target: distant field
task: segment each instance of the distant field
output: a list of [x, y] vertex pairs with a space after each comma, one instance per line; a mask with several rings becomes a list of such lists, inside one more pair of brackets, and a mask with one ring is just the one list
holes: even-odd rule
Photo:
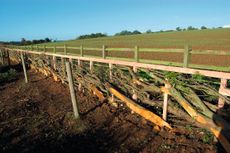
[[146, 34], [126, 36], [116, 36], [101, 38], [92, 39], [76, 40], [67, 41], [47, 44], [48, 45], [62, 45], [66, 44], [70, 46], [78, 46], [83, 45], [89, 47], [100, 47], [104, 45], [111, 47], [133, 47], [137, 45], [141, 47], [160, 48], [183, 48], [185, 44], [189, 44], [190, 45], [195, 49], [199, 49], [222, 50], [229, 50], [230, 52], [230, 29], [216, 29], [212, 30], [197, 30], [193, 31], [171, 32], [147, 34]]
[[[134, 48], [137, 44], [140, 48], [162, 48], [166, 49], [170, 48], [175, 49], [183, 49], [186, 44], [191, 45], [193, 50], [207, 50], [226, 51], [230, 51], [230, 29], [216, 29], [212, 30], [199, 30], [191, 31], [173, 32], [157, 33], [136, 35], [126, 36], [117, 36], [93, 39], [75, 40], [43, 44], [41, 45], [52, 46], [63, 46], [65, 45], [73, 47], [78, 47], [82, 45], [85, 47], [96, 47], [100, 50], [88, 50], [84, 49], [84, 55], [89, 56], [95, 56], [102, 57], [102, 44], [110, 48], [112, 47], [117, 48], [133, 48], [131, 52], [125, 49], [118, 51], [109, 51], [106, 57], [115, 59], [126, 60], [123, 58], [130, 60], [134, 60]], [[191, 55], [190, 65], [191, 67], [220, 70], [226, 71], [230, 71], [230, 55]], [[182, 66], [183, 60], [183, 53], [176, 53], [148, 52], [143, 51], [139, 52], [140, 62], [149, 63], [169, 65]], [[68, 53], [80, 54], [80, 49], [68, 49]], [[61, 49], [57, 49], [58, 51], [63, 53], [63, 48]], [[50, 48], [49, 51], [53, 51]]]

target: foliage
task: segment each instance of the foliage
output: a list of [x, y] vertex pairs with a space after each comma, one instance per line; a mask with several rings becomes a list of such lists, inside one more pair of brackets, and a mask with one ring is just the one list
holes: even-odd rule
[[177, 78], [180, 74], [179, 73], [166, 71], [165, 74], [166, 80], [167, 78], [169, 82], [174, 85], [175, 83], [176, 85], [177, 79]]
[[205, 81], [205, 76], [201, 75], [197, 73], [198, 74], [194, 74], [192, 75], [192, 79], [193, 79], [200, 83], [204, 83]]
[[150, 29], [145, 32], [148, 34], [152, 33], [152, 32]]
[[179, 26], [178, 28], [177, 26], [176, 31], [182, 31], [182, 30]]
[[16, 79], [17, 75], [17, 71], [14, 69], [10, 69], [10, 70], [4, 73], [0, 73], [0, 83], [6, 82]]
[[201, 139], [203, 143], [210, 144], [211, 144], [214, 138], [213, 134], [205, 129], [203, 129], [204, 134]]
[[203, 26], [202, 25], [201, 30], [207, 29], [207, 27]]
[[137, 30], [134, 30], [133, 32], [126, 30], [124, 30], [120, 32], [115, 34], [115, 36], [121, 36], [128, 35], [132, 35], [141, 34], [141, 32]]
[[79, 36], [77, 39], [85, 39], [96, 38], [103, 37], [107, 37], [107, 34], [99, 33], [91, 33], [93, 34], [88, 34]]
[[140, 77], [145, 79], [150, 80], [151, 78], [151, 76], [147, 73], [143, 71], [141, 71], [138, 73]]
[[30, 41], [32, 40], [27, 40], [24, 38], [22, 38], [20, 44], [21, 45], [28, 45], [35, 44], [48, 43], [52, 41], [50, 38], [47, 38], [38, 40], [34, 40]]
[[190, 26], [187, 28], [188, 31], [193, 30], [199, 30], [197, 28]]

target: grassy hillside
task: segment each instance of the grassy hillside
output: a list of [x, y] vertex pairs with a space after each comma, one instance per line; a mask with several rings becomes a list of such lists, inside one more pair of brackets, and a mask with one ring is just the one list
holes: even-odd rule
[[146, 34], [126, 36], [116, 36], [100, 38], [93, 39], [75, 40], [60, 42], [46, 44], [47, 46], [52, 45], [62, 45], [66, 44], [70, 46], [78, 46], [82, 45], [90, 47], [101, 47], [103, 44], [110, 47], [133, 47], [137, 45], [141, 47], [167, 48], [183, 48], [185, 44], [190, 44], [193, 48], [197, 49], [201, 49], [224, 50], [230, 50], [230, 29], [215, 29], [213, 30], [198, 30], [192, 31], [172, 32], [158, 33]]

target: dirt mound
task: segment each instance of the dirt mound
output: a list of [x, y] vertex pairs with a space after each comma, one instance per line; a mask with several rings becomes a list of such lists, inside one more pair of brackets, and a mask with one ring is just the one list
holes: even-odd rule
[[29, 76], [30, 82], [25, 85], [22, 73], [20, 73], [16, 81], [1, 86], [0, 91], [0, 153], [13, 152], [63, 152], [139, 152], [217, 152], [215, 145], [212, 142], [212, 137], [207, 137], [206, 131], [193, 127], [182, 121], [174, 128], [176, 132], [172, 132], [163, 130], [158, 133], [154, 132], [153, 127], [150, 123], [137, 115], [132, 113], [125, 106], [120, 105], [116, 108], [112, 106], [107, 102], [101, 103], [96, 98], [91, 95], [86, 95], [82, 93], [77, 93], [81, 119], [75, 121], [72, 116], [72, 109], [68, 87], [60, 83], [54, 82], [53, 80], [35, 72], [29, 70]]

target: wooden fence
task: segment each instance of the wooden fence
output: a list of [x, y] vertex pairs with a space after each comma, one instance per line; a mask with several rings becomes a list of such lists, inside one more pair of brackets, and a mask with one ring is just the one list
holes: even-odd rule
[[[2, 49], [10, 51], [14, 51], [23, 52], [31, 54], [53, 56], [54, 68], [57, 62], [56, 57], [68, 59], [72, 60], [73, 59], [78, 60], [78, 65], [82, 61], [86, 61], [90, 62], [90, 68], [92, 69], [94, 62], [105, 63], [109, 64], [109, 68], [112, 69], [112, 65], [120, 65], [129, 66], [133, 67], [134, 72], [139, 68], [143, 68], [159, 70], [174, 72], [186, 74], [198, 74], [209, 77], [218, 78], [220, 79], [220, 86], [219, 93], [225, 96], [230, 96], [230, 89], [227, 89], [227, 81], [230, 80], [230, 71], [228, 67], [224, 69], [229, 71], [226, 72], [218, 71], [219, 69], [223, 70], [224, 68], [220, 68], [204, 66], [200, 66], [199, 69], [195, 69], [190, 66], [189, 62], [191, 54], [222, 55], [229, 56], [230, 52], [223, 51], [217, 52], [219, 51], [213, 51], [209, 50], [203, 51], [192, 50], [190, 46], [185, 46], [185, 49], [168, 49], [140, 48], [137, 46], [134, 48], [108, 48], [103, 45], [102, 48], [92, 48], [80, 46], [81, 47], [71, 47], [66, 45], [62, 46], [40, 46], [11, 46], [3, 47]], [[183, 67], [172, 65], [168, 66], [163, 62], [159, 62], [156, 64], [151, 63], [140, 62], [139, 53], [145, 51], [149, 52], [180, 53], [184, 53]], [[115, 58], [107, 56], [108, 52], [113, 51], [125, 51], [134, 52], [134, 57], [126, 59], [122, 58]], [[102, 52], [102, 57], [85, 55], [83, 50], [100, 51]], [[223, 106], [224, 102], [220, 97], [219, 102], [219, 107]], [[79, 50], [79, 54], [74, 53]], [[9, 56], [8, 52], [4, 53]], [[68, 51], [72, 49], [72, 52]], [[206, 69], [212, 69], [210, 70], [204, 70]]]
[[[228, 66], [216, 66], [211, 63], [208, 65], [195, 64], [191, 63], [191, 56], [193, 55], [222, 56], [229, 57], [230, 60], [230, 52], [226, 51], [204, 50], [193, 50], [191, 46], [187, 45], [182, 49], [170, 49], [148, 48], [141, 48], [137, 46], [136, 46], [132, 48], [114, 48], [108, 47], [104, 45], [101, 47], [95, 48], [82, 46], [82, 45], [78, 47], [73, 47], [65, 45], [63, 46], [50, 46], [42, 45], [44, 46], [38, 45], [36, 45], [31, 46], [9, 46], [9, 48], [16, 49], [29, 50], [33, 51], [46, 52], [55, 54], [68, 55], [74, 55], [82, 57], [91, 57], [96, 58], [109, 59], [135, 62], [142, 63], [155, 64], [173, 66], [196, 68], [201, 69], [220, 71], [230, 72], [230, 61]], [[168, 52], [171, 56], [174, 53], [183, 55], [183, 60], [181, 61], [167, 61], [159, 59], [160, 60], [144, 59], [139, 56], [143, 53], [162, 53], [166, 55], [166, 57]], [[118, 53], [119, 51], [120, 57], [112, 56], [108, 54], [112, 53]], [[207, 59], [199, 59], [204, 61]]]
[[[93, 69], [94, 62], [104, 63], [109, 65], [109, 69], [112, 70], [114, 65], [120, 65], [132, 67], [135, 72], [138, 69], [150, 69], [168, 71], [186, 74], [198, 74], [203, 75], [208, 77], [219, 78], [220, 80], [220, 84], [219, 93], [224, 96], [230, 96], [230, 89], [227, 89], [227, 81], [230, 80], [230, 72], [213, 71], [209, 70], [191, 68], [189, 62], [191, 54], [204, 54], [225, 55], [229, 57], [230, 53], [226, 52], [208, 51], [194, 51], [188, 46], [183, 49], [170, 50], [160, 49], [154, 49], [140, 48], [136, 46], [135, 48], [109, 48], [104, 46], [101, 48], [89, 48], [81, 46], [79, 47], [67, 47], [67, 44], [62, 47], [49, 47], [43, 46], [41, 49], [41, 46], [20, 47], [10, 46], [4, 47], [0, 47], [0, 51], [5, 53], [9, 58], [9, 52], [17, 52], [21, 54], [21, 55], [25, 54], [29, 54], [42, 55], [52, 57], [52, 65], [54, 69], [57, 62], [57, 57], [62, 59], [62, 61], [68, 59], [71, 63], [74, 59], [78, 61], [78, 65], [80, 65], [82, 61], [90, 62], [90, 70]], [[156, 52], [164, 52], [169, 53], [167, 52], [184, 53], [183, 63], [183, 67], [170, 66], [166, 65], [158, 65], [150, 63], [143, 63], [139, 57], [139, 53], [143, 51]], [[125, 50], [134, 53], [134, 58], [126, 60], [122, 59], [117, 59], [112, 57], [108, 57], [106, 52], [113, 51], [121, 51]], [[118, 94], [118, 92], [111, 88], [109, 88], [110, 92], [120, 98], [128, 102], [130, 106], [135, 108], [136, 112], [139, 112], [140, 109], [130, 102], [128, 98], [124, 98], [124, 96]], [[164, 99], [163, 116], [164, 120], [166, 120], [168, 97], [169, 94], [166, 92], [164, 92]], [[101, 57], [89, 56], [85, 54], [84, 50], [100, 51], [102, 52]], [[229, 149], [229, 143], [224, 140], [220, 137], [222, 144], [226, 150]], [[218, 104], [219, 108], [223, 107], [225, 102], [222, 96], [221, 98], [220, 96]], [[74, 52], [70, 52], [70, 49], [79, 51], [79, 54], [74, 54]], [[167, 84], [165, 84], [165, 88], [161, 89], [167, 89]], [[68, 82], [72, 82], [70, 77]], [[65, 67], [70, 68], [70, 66], [68, 65]], [[61, 49], [61, 52], [57, 50], [57, 49]], [[77, 112], [75, 116], [79, 115]], [[23, 56], [21, 56], [23, 62]], [[71, 76], [71, 73], [67, 74]], [[215, 136], [219, 137], [218, 135]]]

